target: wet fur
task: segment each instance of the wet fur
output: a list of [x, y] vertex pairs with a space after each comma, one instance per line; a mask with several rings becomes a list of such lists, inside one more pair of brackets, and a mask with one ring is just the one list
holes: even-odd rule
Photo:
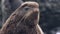
[[[3, 27], [1, 28], [1, 30], [0, 30], [0, 34], [43, 34], [42, 30], [38, 24], [38, 21], [39, 21], [39, 11], [33, 8], [32, 10], [31, 7], [29, 8], [30, 10], [26, 11], [21, 10], [25, 8], [23, 7], [24, 5], [21, 5], [19, 8], [16, 9], [15, 12], [13, 12], [9, 18], [7, 19], [6, 23], [4, 24]], [[38, 6], [37, 7], [35, 7], [35, 5], [30, 5], [33, 6], [33, 7], [38, 8]], [[27, 5], [26, 6], [29, 6], [30, 4], [27, 4], [27, 3], [29, 3], [29, 2], [26, 3]], [[37, 16], [37, 19], [34, 18], [35, 17], [35, 15]], [[37, 2], [35, 2], [33, 4]], [[37, 4], [38, 5], [38, 4]], [[23, 8], [22, 8], [23, 7]]]

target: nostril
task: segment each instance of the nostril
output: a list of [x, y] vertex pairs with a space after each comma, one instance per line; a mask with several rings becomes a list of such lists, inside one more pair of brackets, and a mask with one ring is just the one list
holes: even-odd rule
[[40, 9], [36, 8], [35, 7], [34, 12], [39, 12], [39, 10]]

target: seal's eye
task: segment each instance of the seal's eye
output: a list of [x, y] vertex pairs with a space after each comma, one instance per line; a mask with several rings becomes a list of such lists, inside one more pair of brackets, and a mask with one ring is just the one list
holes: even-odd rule
[[25, 10], [29, 10], [29, 7], [25, 7]]
[[28, 10], [30, 8], [25, 8], [25, 10]]

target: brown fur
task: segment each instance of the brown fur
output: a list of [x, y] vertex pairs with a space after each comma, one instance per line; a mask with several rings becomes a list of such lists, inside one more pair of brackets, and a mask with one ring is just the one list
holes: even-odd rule
[[[26, 3], [22, 3], [22, 5], [18, 8], [14, 11], [16, 12], [13, 12], [9, 18], [7, 19], [6, 23], [5, 23], [0, 31], [0, 34], [43, 34], [43, 33], [39, 25], [38, 26], [39, 16], [39, 7], [38, 9], [39, 5], [39, 4], [35, 2], [24, 2]], [[31, 5], [31, 3], [32, 3], [32, 4]]]

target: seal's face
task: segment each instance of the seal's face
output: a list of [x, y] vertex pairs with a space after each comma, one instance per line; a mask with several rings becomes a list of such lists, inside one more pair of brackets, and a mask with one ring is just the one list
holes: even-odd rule
[[23, 21], [27, 24], [26, 25], [34, 26], [38, 24], [38, 15], [39, 13], [38, 8], [36, 8], [28, 12], [25, 16], [25, 21]]
[[[26, 3], [28, 4], [23, 3], [24, 5], [20, 7], [21, 9], [21, 13], [20, 11], [21, 15], [23, 15], [20, 21], [18, 22], [24, 23], [26, 25], [30, 26], [34, 26], [38, 24], [39, 18], [39, 9], [37, 5], [38, 4], [32, 3], [33, 4], [29, 3], [31, 4]], [[35, 5], [34, 6], [34, 4], [35, 4]]]

